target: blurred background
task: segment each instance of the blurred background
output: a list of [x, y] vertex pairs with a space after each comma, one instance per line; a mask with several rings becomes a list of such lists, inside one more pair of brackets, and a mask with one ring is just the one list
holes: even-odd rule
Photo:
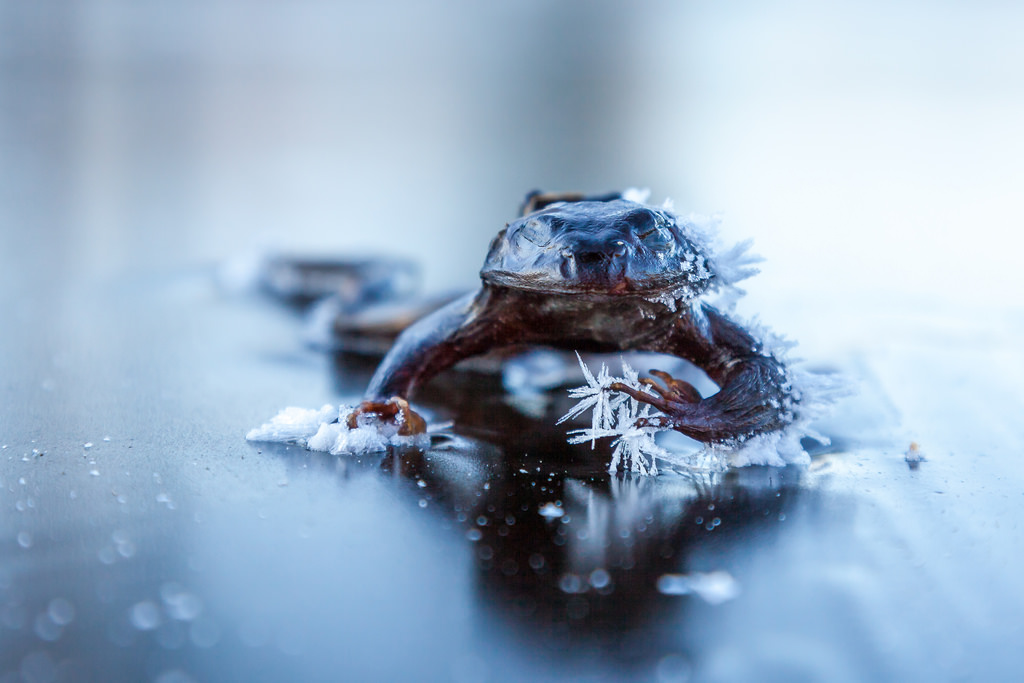
[[[490, 592], [473, 586], [471, 551], [464, 539], [396, 504], [407, 497], [377, 479], [338, 483], [335, 471], [259, 454], [241, 436], [285, 405], [314, 406], [340, 398], [327, 359], [302, 349], [296, 319], [218, 290], [211, 274], [224, 262], [261, 252], [398, 255], [421, 262], [428, 291], [473, 287], [487, 246], [529, 189], [608, 191], [637, 185], [674, 200], [678, 213], [722, 214], [726, 242], [750, 238], [766, 260], [739, 307], [800, 342], [800, 354], [820, 365], [843, 367], [862, 382], [864, 401], [828, 424], [852, 451], [801, 483], [770, 534], [743, 532], [720, 553], [697, 549], [709, 570], [725, 567], [743, 584], [745, 597], [718, 610], [702, 608], [661, 624], [638, 668], [609, 672], [593, 662], [584, 679], [849, 680], [951, 676], [998, 678], [1018, 665], [1022, 624], [1020, 412], [1024, 222], [1024, 5], [1017, 2], [637, 2], [393, 3], [229, 0], [0, 2], [0, 680], [223, 680], [243, 670], [252, 678], [396, 677], [467, 681], [554, 676], [489, 613]], [[902, 455], [910, 438], [921, 440], [930, 462], [909, 473]], [[202, 618], [181, 618], [182, 593], [199, 600]], [[408, 659], [374, 648], [391, 637], [406, 643]]]
[[135, 3], [85, 1], [0, 4], [3, 249], [29, 256], [34, 235], [47, 234], [48, 254], [31, 257], [88, 275], [148, 266], [151, 258], [171, 265], [210, 262], [259, 245], [320, 252], [383, 251], [423, 257], [431, 287], [472, 284], [490, 236], [510, 218], [522, 194], [533, 188], [602, 191], [629, 186], [650, 187], [655, 201], [672, 196], [680, 212], [723, 213], [728, 237], [752, 237], [768, 262], [753, 295], [802, 299], [826, 292], [881, 298], [897, 293], [959, 305], [1013, 301], [1022, 283], [1017, 269], [1024, 148], [1024, 43], [1018, 40], [1024, 9], [1012, 2], [838, 3], [825, 8], [814, 2], [740, 3], [601, 2], [443, 3], [209, 2]]

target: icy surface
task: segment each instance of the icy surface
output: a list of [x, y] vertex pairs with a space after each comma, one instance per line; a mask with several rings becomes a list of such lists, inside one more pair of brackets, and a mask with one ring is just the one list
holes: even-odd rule
[[371, 415], [360, 415], [355, 429], [347, 428], [347, 420], [355, 406], [336, 407], [328, 404], [318, 410], [289, 407], [281, 411], [267, 423], [249, 432], [246, 436], [246, 440], [260, 442], [295, 443], [313, 451], [329, 452], [333, 455], [348, 454], [361, 454], [386, 451], [389, 447], [410, 448], [428, 448], [431, 440], [427, 434], [407, 435], [397, 434], [401, 424], [382, 421]]

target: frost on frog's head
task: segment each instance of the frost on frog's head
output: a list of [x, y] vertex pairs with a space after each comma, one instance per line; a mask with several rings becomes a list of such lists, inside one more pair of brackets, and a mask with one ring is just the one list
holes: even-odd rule
[[761, 260], [748, 252], [750, 241], [725, 248], [718, 239], [718, 217], [676, 215], [669, 200], [659, 206], [647, 204], [647, 192], [630, 188], [620, 198], [604, 201], [554, 202], [509, 224], [493, 241], [480, 276], [485, 282], [499, 286], [553, 293], [604, 295], [639, 295], [675, 310], [678, 305], [711, 294], [737, 296], [736, 283], [758, 272], [753, 265]]
[[715, 256], [706, 230], [692, 219], [681, 220], [668, 208], [645, 204], [639, 191], [627, 191], [622, 197], [605, 201], [555, 202], [512, 222], [494, 238], [480, 276], [488, 284], [512, 288], [555, 293], [619, 296], [638, 295], [648, 298], [693, 298], [718, 286], [718, 280], [725, 276], [730, 282], [739, 275], [736, 269], [728, 267], [719, 275], [719, 257]]

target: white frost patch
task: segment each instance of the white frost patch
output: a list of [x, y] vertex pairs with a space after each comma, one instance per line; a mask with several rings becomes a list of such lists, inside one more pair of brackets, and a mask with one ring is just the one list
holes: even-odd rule
[[339, 414], [338, 408], [326, 403], [321, 409], [306, 409], [298, 407], [288, 407], [282, 410], [267, 423], [247, 433], [246, 439], [250, 441], [292, 443], [305, 443], [306, 439], [315, 434], [321, 425], [336, 420]]
[[763, 261], [762, 257], [749, 252], [753, 240], [746, 240], [726, 248], [721, 243], [719, 235], [719, 226], [722, 220], [720, 215], [707, 216], [691, 212], [687, 217], [676, 216], [678, 225], [685, 235], [694, 242], [708, 259], [711, 271], [716, 275], [717, 287], [730, 287], [743, 280], [756, 275], [759, 271], [754, 265]]
[[664, 574], [657, 580], [657, 588], [660, 593], [667, 595], [685, 595], [696, 594], [710, 604], [717, 605], [736, 598], [740, 593], [740, 585], [730, 573], [720, 570], [706, 573], [676, 574]]
[[408, 436], [398, 434], [400, 424], [379, 420], [375, 415], [361, 415], [357, 420], [358, 426], [354, 429], [347, 428], [347, 420], [354, 406], [335, 407], [328, 404], [317, 410], [289, 407], [284, 409], [269, 422], [256, 429], [251, 430], [245, 437], [249, 441], [293, 443], [303, 446], [312, 451], [328, 452], [333, 455], [348, 454], [361, 454], [385, 451], [390, 447], [413, 448], [427, 448], [430, 444], [429, 434], [420, 434]]

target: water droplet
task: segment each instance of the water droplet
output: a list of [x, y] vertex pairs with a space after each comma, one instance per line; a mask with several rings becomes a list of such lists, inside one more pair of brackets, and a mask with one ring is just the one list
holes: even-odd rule
[[158, 607], [154, 602], [146, 600], [135, 604], [131, 609], [129, 615], [129, 619], [132, 625], [137, 629], [141, 631], [146, 631], [155, 629], [161, 624], [161, 615]]
[[545, 566], [545, 560], [544, 556], [538, 553], [535, 553], [530, 556], [528, 561], [531, 568], [535, 570], [539, 570]]
[[202, 613], [204, 605], [201, 599], [178, 584], [170, 582], [161, 585], [160, 594], [165, 604], [168, 614], [174, 619], [182, 621], [190, 621], [195, 619]]
[[478, 528], [473, 528], [468, 530], [466, 534], [467, 539], [473, 542], [479, 541], [482, 537], [482, 533]]
[[98, 476], [101, 474], [100, 473], [97, 469], [93, 469], [89, 471], [89, 474], [92, 476]]
[[19, 545], [23, 548], [30, 548], [33, 544], [33, 537], [31, 533], [27, 531], [23, 531], [18, 533], [17, 537], [17, 541]]
[[419, 507], [422, 508], [426, 508], [428, 504], [427, 500], [425, 499], [420, 499], [418, 503]]
[[71, 602], [64, 598], [59, 597], [51, 600], [48, 606], [47, 612], [51, 620], [55, 623], [62, 626], [66, 625], [72, 622], [75, 616], [75, 609]]
[[597, 589], [601, 589], [607, 587], [610, 583], [611, 579], [610, 576], [606, 570], [602, 568], [598, 568], [591, 572], [589, 579], [590, 585]]
[[563, 575], [559, 580], [559, 588], [566, 593], [578, 593], [586, 591], [586, 587], [577, 575], [569, 573]]
[[91, 442], [86, 442], [83, 447], [86, 449], [89, 449], [93, 447], [93, 443]]
[[476, 522], [478, 526], [486, 526], [488, 523], [488, 518], [482, 515], [477, 518]]
[[428, 484], [423, 480], [422, 479], [417, 481], [417, 486], [421, 488], [425, 488]]
[[111, 437], [109, 436], [104, 436], [102, 439], [102, 441], [106, 442], [110, 442], [111, 441]]

